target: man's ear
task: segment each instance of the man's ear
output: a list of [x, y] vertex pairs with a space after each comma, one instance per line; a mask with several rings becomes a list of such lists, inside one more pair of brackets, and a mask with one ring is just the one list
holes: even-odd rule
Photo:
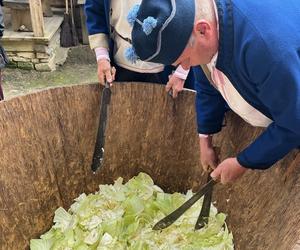
[[209, 23], [205, 20], [200, 20], [196, 21], [196, 22], [194, 26], [194, 29], [193, 30], [195, 35], [205, 36], [209, 34], [208, 33], [211, 28]]

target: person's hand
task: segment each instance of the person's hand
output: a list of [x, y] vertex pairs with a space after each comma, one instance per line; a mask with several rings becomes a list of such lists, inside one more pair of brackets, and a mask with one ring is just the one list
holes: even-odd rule
[[218, 156], [218, 152], [216, 152], [216, 147], [215, 149], [212, 145], [212, 136], [208, 136], [207, 138], [200, 138], [200, 158], [201, 164], [205, 172], [216, 168], [218, 164], [219, 161]]
[[228, 158], [218, 165], [218, 167], [211, 173], [211, 177], [214, 179], [219, 179], [223, 185], [224, 184], [225, 184], [233, 182], [243, 175], [247, 170], [248, 169], [242, 166], [238, 163], [237, 158]]
[[177, 94], [182, 91], [184, 86], [185, 80], [182, 79], [178, 77], [174, 74], [173, 74], [169, 76], [169, 80], [166, 86], [166, 91], [169, 92], [172, 88], [172, 94], [173, 98], [175, 98], [179, 95]]
[[112, 83], [115, 79], [116, 70], [113, 66], [112, 68], [110, 62], [106, 59], [100, 59], [102, 60], [98, 60], [98, 79], [100, 84], [105, 85], [105, 80], [107, 80], [107, 82]]

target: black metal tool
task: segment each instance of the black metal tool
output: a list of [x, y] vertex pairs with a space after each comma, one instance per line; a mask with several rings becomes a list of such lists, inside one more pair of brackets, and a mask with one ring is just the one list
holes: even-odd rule
[[107, 121], [108, 107], [110, 103], [111, 96], [111, 92], [110, 85], [106, 80], [105, 85], [102, 94], [100, 109], [99, 128], [98, 126], [97, 138], [93, 156], [93, 159], [91, 167], [92, 171], [95, 173], [98, 168], [102, 166], [101, 165], [103, 161], [104, 152], [105, 138], [105, 133]]
[[[204, 227], [206, 223], [207, 225], [208, 223], [209, 217], [213, 190], [213, 186], [211, 186], [211, 187], [208, 191], [204, 196], [202, 207], [197, 221], [195, 225], [195, 230], [198, 230]], [[219, 156], [221, 152], [221, 151], [220, 147], [214, 147], [214, 150], [217, 156]], [[209, 172], [207, 178], [207, 182], [208, 184], [211, 180], [212, 179], [210, 175], [211, 175], [211, 172]]]
[[[195, 225], [195, 230], [198, 230], [204, 227], [208, 222], [210, 212], [211, 202], [212, 200], [213, 186], [211, 185], [208, 190], [206, 194], [204, 196], [202, 207], [197, 221]], [[210, 175], [210, 173], [208, 173], [207, 183], [209, 183], [212, 179]]]
[[177, 209], [167, 216], [154, 225], [153, 230], [161, 230], [168, 227], [172, 224], [183, 214], [195, 203], [205, 194], [210, 190], [212, 186], [214, 186], [217, 182], [212, 179], [204, 185], [200, 190], [187, 201]]

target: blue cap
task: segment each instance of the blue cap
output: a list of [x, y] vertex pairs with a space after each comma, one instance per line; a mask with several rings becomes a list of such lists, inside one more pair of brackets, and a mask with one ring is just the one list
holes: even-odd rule
[[128, 22], [133, 26], [132, 35], [132, 43], [133, 47], [128, 49], [125, 53], [127, 59], [134, 63], [138, 59], [145, 61], [159, 63], [166, 65], [170, 65], [176, 61], [185, 49], [192, 33], [195, 17], [195, 0], [143, 0], [141, 5], [135, 5], [129, 13], [127, 17]]

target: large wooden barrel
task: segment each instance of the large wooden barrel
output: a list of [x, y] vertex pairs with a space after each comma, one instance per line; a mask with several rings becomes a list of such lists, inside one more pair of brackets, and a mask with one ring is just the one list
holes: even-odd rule
[[[99, 113], [99, 106], [101, 95], [101, 88], [95, 84], [56, 88], [14, 98], [0, 103], [0, 249], [5, 250], [27, 249], [31, 238], [37, 237], [51, 227], [52, 219], [56, 208], [60, 206], [67, 208], [81, 192], [94, 192], [100, 183], [110, 183], [121, 175], [127, 179], [142, 171], [151, 175], [155, 182], [167, 191], [184, 191], [192, 187], [196, 189], [205, 183], [205, 179], [199, 163], [198, 140], [194, 107], [195, 93], [191, 91], [185, 91], [175, 100], [166, 94], [163, 86], [148, 84], [127, 84], [115, 84], [112, 89], [112, 99], [109, 112], [104, 166], [94, 175], [91, 171], [90, 166], [95, 142]], [[295, 150], [270, 170], [262, 172], [250, 171], [233, 185], [217, 185], [214, 195], [218, 208], [228, 214], [228, 223], [234, 235], [237, 250], [287, 250], [296, 249], [300, 238], [300, 152]], [[216, 144], [222, 148], [222, 158], [233, 156], [260, 134], [261, 130], [250, 127], [235, 115], [231, 114], [227, 118], [227, 125], [217, 139]]]

